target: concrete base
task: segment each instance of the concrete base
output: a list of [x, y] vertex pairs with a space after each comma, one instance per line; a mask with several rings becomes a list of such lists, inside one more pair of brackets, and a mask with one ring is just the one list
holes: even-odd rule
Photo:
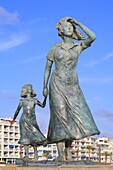
[[84, 161], [65, 161], [61, 162], [51, 161], [46, 160], [48, 161], [33, 161], [21, 159], [17, 159], [16, 165], [5, 165], [5, 167], [0, 167], [0, 170], [113, 170], [113, 164], [106, 164], [104, 163], [105, 164], [96, 163], [90, 160]]
[[65, 167], [63, 167], [64, 165], [63, 166], [59, 167], [61, 166], [55, 167], [24, 167], [10, 166], [0, 167], [0, 170], [113, 170], [113, 165], [89, 165], [91, 166], [85, 165], [80, 165], [82, 166], [78, 165], [80, 166], [76, 165], [65, 165]]
[[16, 160], [16, 164], [17, 166], [26, 167], [24, 166], [31, 167], [41, 167], [39, 166], [44, 167], [68, 167], [66, 166], [70, 167], [80, 165], [80, 166], [83, 165], [95, 165], [96, 163], [90, 160], [85, 160], [71, 161], [56, 161], [58, 160], [54, 161], [45, 160], [41, 161], [35, 160], [36, 161], [27, 159], [22, 158], [24, 159], [18, 159]]

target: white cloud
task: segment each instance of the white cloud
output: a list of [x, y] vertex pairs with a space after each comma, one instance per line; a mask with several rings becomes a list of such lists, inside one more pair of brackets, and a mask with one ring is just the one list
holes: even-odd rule
[[98, 60], [94, 60], [84, 66], [92, 67], [107, 61], [111, 60], [113, 57], [113, 53], [108, 53], [105, 57], [101, 58]]
[[21, 60], [21, 61], [17, 63], [19, 64], [24, 64], [33, 62], [40, 59], [45, 58], [46, 55], [40, 55], [42, 56], [32, 57], [25, 60]]
[[93, 97], [90, 99], [95, 102], [95, 101], [98, 102], [103, 102], [105, 100], [101, 97], [97, 96]]
[[24, 43], [29, 40], [29, 37], [25, 34], [19, 34], [21, 35], [17, 34], [19, 35], [12, 35], [6, 39], [0, 41], [0, 51], [4, 51], [15, 47]]
[[45, 17], [41, 17], [39, 18], [33, 19], [26, 22], [26, 24], [32, 25], [36, 24], [40, 22], [44, 22], [48, 19]]
[[[101, 129], [101, 135], [100, 133], [99, 137], [104, 137], [113, 138], [113, 134], [111, 129], [110, 128], [108, 132], [106, 129], [106, 131]], [[98, 136], [97, 137], [98, 139]]]
[[[111, 112], [104, 110], [97, 110], [99, 111], [95, 112], [95, 115], [98, 116], [102, 117], [111, 118], [113, 117], [113, 112]], [[110, 120], [111, 120], [111, 119], [110, 118]]]
[[18, 15], [19, 16], [18, 12], [16, 12], [16, 11], [12, 13], [7, 11], [5, 8], [1, 7], [0, 8], [0, 24], [8, 25], [12, 25], [18, 23], [19, 21]]
[[4, 90], [0, 92], [0, 96], [10, 99], [17, 99], [18, 98], [17, 93], [19, 92], [15, 91]]
[[105, 56], [105, 60], [109, 60], [109, 59], [113, 58], [113, 53], [110, 53]]
[[80, 78], [80, 82], [83, 83], [87, 83], [100, 84], [106, 84], [113, 83], [113, 77], [104, 77], [102, 78]]

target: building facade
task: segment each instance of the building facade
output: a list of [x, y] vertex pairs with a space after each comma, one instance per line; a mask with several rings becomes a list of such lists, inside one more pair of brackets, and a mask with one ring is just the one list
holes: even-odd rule
[[20, 158], [20, 145], [18, 144], [19, 136], [20, 138], [19, 131], [19, 126], [18, 122], [15, 122], [13, 126], [11, 128], [10, 125], [9, 121], [10, 119], [8, 118], [0, 118], [0, 161], [2, 161], [6, 163], [14, 163], [16, 158]]
[[112, 154], [113, 156], [113, 140], [106, 137], [99, 138], [91, 137], [86, 137], [88, 138], [84, 138], [80, 140], [73, 141], [71, 148], [72, 154], [73, 161], [74, 160], [89, 160], [89, 159], [95, 162], [101, 162], [112, 163], [113, 161]]

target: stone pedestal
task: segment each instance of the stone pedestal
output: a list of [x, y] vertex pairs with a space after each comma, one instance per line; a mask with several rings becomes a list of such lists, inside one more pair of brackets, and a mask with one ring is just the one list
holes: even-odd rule
[[0, 167], [0, 170], [113, 170], [113, 165], [89, 165], [91, 166], [85, 165], [78, 166], [76, 165], [67, 165], [64, 167], [63, 168], [64, 164], [63, 166], [53, 167], [41, 167], [43, 166], [39, 167], [24, 167], [10, 166]]
[[22, 159], [17, 159], [16, 165], [5, 165], [5, 167], [0, 167], [0, 170], [113, 170], [113, 164], [98, 164], [94, 162], [89, 160], [85, 161], [65, 161], [61, 162], [51, 161], [33, 161]]

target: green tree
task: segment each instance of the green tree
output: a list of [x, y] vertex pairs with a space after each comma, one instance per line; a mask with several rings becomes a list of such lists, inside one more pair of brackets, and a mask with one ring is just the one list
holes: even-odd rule
[[110, 153], [106, 151], [101, 155], [105, 156], [105, 163], [107, 163], [107, 162], [108, 157], [109, 155], [111, 160], [112, 153], [110, 151]]
[[48, 156], [51, 156], [50, 151], [45, 151], [47, 152], [43, 152], [43, 156], [47, 159], [45, 160], [48, 160]]
[[85, 148], [88, 150], [89, 158], [90, 160], [90, 156], [91, 150], [94, 148], [90, 145], [89, 145]]
[[79, 155], [78, 157], [79, 153], [80, 152], [81, 152], [79, 149], [75, 150], [74, 149], [71, 151], [72, 155], [75, 155], [76, 153], [76, 157], [77, 161], [78, 159]]

